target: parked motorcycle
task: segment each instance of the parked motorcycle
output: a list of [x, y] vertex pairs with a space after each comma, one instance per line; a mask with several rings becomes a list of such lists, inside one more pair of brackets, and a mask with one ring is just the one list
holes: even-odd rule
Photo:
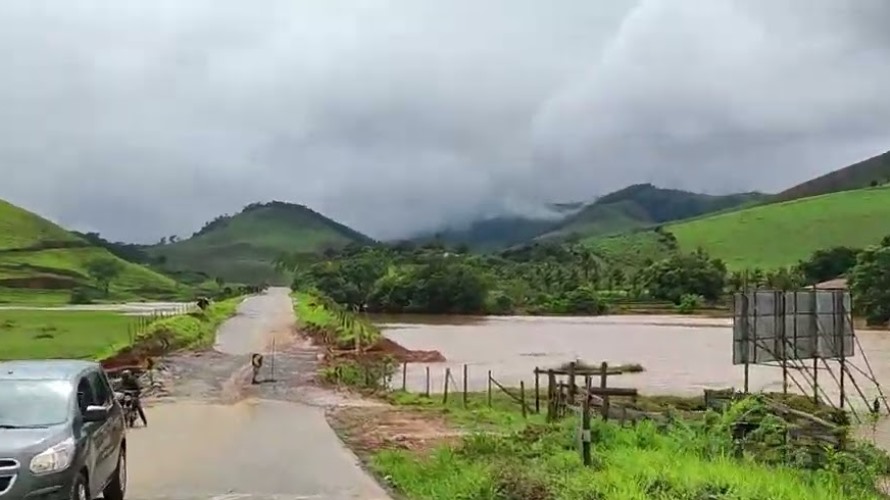
[[135, 426], [136, 419], [138, 418], [136, 395], [131, 391], [121, 391], [115, 393], [119, 403], [121, 405], [127, 427], [131, 428]]

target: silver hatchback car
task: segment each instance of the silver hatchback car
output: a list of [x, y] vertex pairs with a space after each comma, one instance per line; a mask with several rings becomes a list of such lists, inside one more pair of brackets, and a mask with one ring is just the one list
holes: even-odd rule
[[0, 500], [91, 500], [101, 496], [107, 500], [124, 500], [127, 479], [126, 456], [126, 437], [123, 413], [101, 366], [97, 363], [73, 360], [0, 361]]

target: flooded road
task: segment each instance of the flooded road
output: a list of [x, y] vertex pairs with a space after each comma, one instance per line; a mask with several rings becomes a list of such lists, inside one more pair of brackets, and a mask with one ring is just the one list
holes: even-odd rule
[[[244, 389], [246, 398], [233, 397], [249, 378], [248, 359], [251, 352], [268, 353], [272, 338], [281, 341], [292, 334], [294, 318], [287, 289], [273, 289], [265, 294], [248, 298], [239, 308], [239, 314], [219, 329], [215, 355], [193, 358], [191, 370], [179, 389], [180, 395], [171, 403], [159, 403], [147, 409], [149, 427], [133, 429], [128, 435], [130, 484], [127, 498], [135, 500], [214, 500], [381, 499], [389, 498], [376, 483], [359, 468], [356, 457], [345, 448], [326, 422], [323, 405], [312, 404], [298, 388], [291, 390], [305, 372], [314, 371], [314, 353], [293, 348], [290, 356], [281, 356], [279, 373], [273, 381]], [[219, 380], [219, 375], [230, 372], [228, 380]], [[237, 401], [231, 404], [220, 402], [227, 399]], [[228, 391], [228, 397], [216, 397]], [[213, 375], [213, 380], [199, 380]], [[201, 371], [200, 362], [208, 365]]]
[[[409, 349], [440, 350], [448, 362], [409, 365], [407, 380], [409, 391], [424, 391], [426, 382], [425, 367], [430, 366], [432, 391], [441, 392], [446, 367], [450, 367], [459, 385], [463, 363], [468, 365], [468, 384], [471, 390], [486, 389], [488, 370], [500, 384], [516, 387], [522, 379], [528, 388], [533, 386], [535, 367], [552, 368], [576, 359], [591, 363], [640, 363], [646, 369], [643, 373], [614, 376], [614, 386], [635, 387], [645, 394], [700, 394], [704, 388], [743, 388], [744, 367], [732, 365], [732, 342], [731, 319], [666, 316], [603, 316], [599, 317], [530, 317], [434, 318], [426, 317], [376, 318], [387, 336]], [[890, 332], [861, 330], [857, 334], [880, 381], [890, 387]], [[782, 391], [782, 375], [780, 367], [750, 366], [750, 390]], [[837, 386], [827, 371], [821, 370], [819, 376], [830, 397], [837, 401]], [[856, 378], [869, 400], [878, 395], [874, 385], [860, 376]], [[862, 400], [848, 384], [849, 401], [862, 404]], [[858, 354], [849, 361], [865, 370], [865, 362]], [[798, 374], [794, 377], [806, 388], [805, 380]], [[789, 382], [789, 391], [800, 392], [793, 383]], [[397, 375], [394, 384], [401, 385], [401, 377]]]

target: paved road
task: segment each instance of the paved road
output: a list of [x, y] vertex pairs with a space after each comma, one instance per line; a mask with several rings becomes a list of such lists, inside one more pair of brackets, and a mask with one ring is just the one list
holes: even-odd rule
[[[274, 386], [283, 384], [285, 379], [256, 388], [259, 396], [228, 405], [208, 400], [183, 400], [157, 405], [148, 409], [149, 427], [135, 429], [130, 434], [130, 481], [128, 498], [135, 500], [206, 500], [389, 499], [388, 495], [358, 466], [356, 457], [345, 448], [326, 422], [323, 407], [299, 402], [265, 399], [263, 395], [288, 392]], [[265, 294], [247, 299], [239, 309], [239, 315], [227, 322], [219, 332], [217, 350], [229, 355], [246, 357], [251, 352], [262, 351], [273, 335], [292, 329], [294, 319], [287, 290], [273, 289]], [[233, 379], [244, 376], [235, 372]]]

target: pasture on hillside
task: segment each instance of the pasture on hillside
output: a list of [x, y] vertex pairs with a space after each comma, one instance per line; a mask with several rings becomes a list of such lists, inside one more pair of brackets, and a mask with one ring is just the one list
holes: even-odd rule
[[729, 269], [738, 270], [749, 268], [771, 269], [792, 265], [807, 258], [816, 250], [840, 246], [859, 248], [878, 243], [882, 237], [890, 234], [890, 185], [843, 192], [775, 204], [765, 205], [667, 226], [667, 230], [675, 235], [682, 251], [693, 251], [700, 246], [712, 256], [723, 259]]
[[173, 297], [183, 292], [174, 280], [142, 266], [125, 261], [113, 255], [106, 249], [92, 244], [35, 214], [0, 199], [0, 303], [33, 304], [63, 303], [68, 301], [74, 288], [98, 288], [96, 281], [87, 270], [91, 262], [100, 260], [115, 261], [120, 268], [118, 275], [111, 280], [108, 300], [126, 300], [144, 297], [163, 298]]

